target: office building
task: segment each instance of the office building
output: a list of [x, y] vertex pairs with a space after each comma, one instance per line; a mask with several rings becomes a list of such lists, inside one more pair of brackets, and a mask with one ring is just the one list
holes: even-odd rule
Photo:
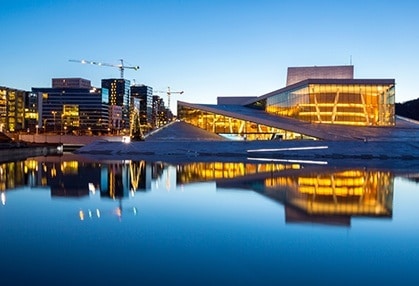
[[149, 86], [143, 85], [134, 85], [130, 87], [131, 97], [139, 100], [139, 119], [142, 130], [146, 132], [152, 129], [153, 124], [153, 119], [152, 115], [153, 111], [153, 88]]
[[121, 107], [122, 111], [121, 126], [123, 132], [128, 132], [130, 125], [130, 115], [129, 111], [130, 103], [130, 80], [122, 79], [118, 79], [102, 79], [101, 87], [107, 89], [109, 92], [109, 102], [108, 102], [110, 106], [117, 106]]
[[[42, 132], [59, 132], [63, 133], [72, 132], [76, 134], [103, 134], [110, 131], [109, 118], [108, 91], [105, 89], [98, 89], [90, 86], [90, 81], [82, 79], [52, 79], [52, 88], [32, 88], [32, 95], [37, 96], [38, 113], [39, 111], [38, 126]], [[72, 84], [68, 86], [64, 82], [78, 82], [81, 84]]]
[[25, 123], [25, 99], [26, 91], [5, 87], [0, 87], [0, 132], [7, 131], [13, 132], [22, 130], [26, 128]]
[[38, 112], [38, 101], [37, 96], [35, 93], [29, 92], [25, 92], [25, 122], [24, 126], [25, 126], [27, 132], [34, 132], [36, 131], [36, 127], [38, 124], [39, 115]]
[[158, 128], [166, 124], [173, 119], [173, 115], [170, 111], [165, 105], [164, 99], [157, 95], [153, 95], [152, 100], [152, 128]]

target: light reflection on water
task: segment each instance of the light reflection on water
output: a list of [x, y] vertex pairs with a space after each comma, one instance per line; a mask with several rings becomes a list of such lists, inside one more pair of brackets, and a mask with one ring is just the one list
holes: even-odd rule
[[91, 162], [72, 155], [61, 157], [44, 157], [26, 161], [0, 164], [0, 264], [2, 285], [33, 284], [120, 284], [165, 285], [169, 284], [210, 285], [249, 285], [332, 284], [348, 285], [356, 283], [418, 285], [419, 245], [418, 170], [390, 170], [366, 168], [344, 168], [271, 162], [253, 163], [198, 162], [176, 165], [162, 163], [134, 162]]

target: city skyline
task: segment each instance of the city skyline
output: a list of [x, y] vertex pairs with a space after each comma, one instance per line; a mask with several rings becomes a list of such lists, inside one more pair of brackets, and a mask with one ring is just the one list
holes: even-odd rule
[[[139, 71], [125, 70], [125, 78], [135, 83], [150, 86], [155, 90], [183, 90], [185, 94], [172, 96], [170, 108], [176, 112], [176, 100], [200, 103], [216, 103], [217, 96], [258, 96], [286, 86], [286, 67], [302, 66], [355, 65], [355, 78], [394, 78], [396, 82], [396, 102], [405, 102], [419, 97], [414, 87], [419, 61], [416, 54], [419, 49], [419, 42], [414, 36], [419, 27], [415, 14], [419, 7], [419, 3], [382, 1], [259, 1], [147, 1], [39, 1], [18, 0], [14, 1], [1, 1], [3, 13], [0, 22], [5, 43], [1, 47], [2, 67], [0, 71], [0, 85], [29, 91], [33, 87], [50, 87], [52, 78], [80, 77], [90, 80], [93, 86], [100, 87], [102, 78], [119, 78], [120, 72], [118, 68], [84, 65], [68, 62], [72, 59], [97, 61], [118, 65], [121, 58], [129, 66], [140, 66]], [[165, 94], [159, 95], [167, 102]]]

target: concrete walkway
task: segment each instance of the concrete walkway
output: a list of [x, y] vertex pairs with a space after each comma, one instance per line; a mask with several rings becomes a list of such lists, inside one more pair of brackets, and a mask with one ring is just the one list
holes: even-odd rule
[[97, 141], [78, 149], [75, 153], [99, 160], [136, 160], [178, 162], [203, 161], [236, 161], [265, 159], [270, 160], [296, 160], [330, 162], [340, 165], [346, 165], [356, 162], [368, 162], [368, 165], [386, 165], [390, 167], [397, 165], [410, 166], [419, 170], [419, 141], [362, 141], [358, 140], [350, 141], [314, 141], [310, 140], [290, 141], [227, 141], [210, 133], [182, 122], [176, 122], [165, 129], [149, 137], [145, 141], [126, 143], [119, 142]]
[[202, 129], [180, 121], [173, 121], [164, 127], [153, 132], [146, 136], [146, 141], [160, 142], [165, 141], [220, 141], [226, 141], [226, 139], [221, 136], [217, 134], [206, 131]]

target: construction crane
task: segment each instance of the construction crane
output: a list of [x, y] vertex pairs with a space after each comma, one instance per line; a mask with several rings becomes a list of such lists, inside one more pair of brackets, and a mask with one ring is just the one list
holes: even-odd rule
[[123, 59], [120, 59], [120, 64], [111, 64], [93, 61], [83, 60], [70, 60], [72, 59], [68, 60], [71, 62], [75, 62], [83, 64], [91, 64], [100, 66], [115, 67], [119, 68], [120, 72], [120, 76], [122, 80], [124, 77], [124, 69], [129, 69], [138, 70], [139, 68], [139, 66], [128, 66], [124, 65]]
[[161, 93], [166, 93], [167, 95], [168, 102], [167, 103], [169, 109], [170, 107], [170, 98], [172, 94], [182, 94], [185, 92], [183, 91], [172, 91], [171, 92], [170, 87], [168, 87], [167, 91], [156, 91], [154, 92]]

